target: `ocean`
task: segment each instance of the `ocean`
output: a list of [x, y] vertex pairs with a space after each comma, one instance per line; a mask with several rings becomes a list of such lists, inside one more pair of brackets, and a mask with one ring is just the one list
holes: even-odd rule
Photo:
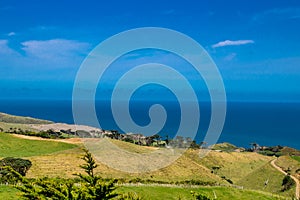
[[[278, 145], [289, 146], [295, 148], [300, 149], [300, 103], [254, 102], [229, 102], [227, 105], [227, 112], [224, 127], [218, 142], [229, 142], [237, 146], [248, 148], [250, 143], [255, 142], [261, 145], [269, 146]], [[9, 114], [32, 117], [50, 120], [55, 122], [74, 123], [72, 112], [72, 104], [71, 100], [0, 100], [0, 112], [4, 112]], [[180, 112], [177, 102], [162, 102], [168, 114], [167, 122], [159, 134], [163, 136], [167, 134], [172, 137], [178, 128], [180, 120]], [[96, 101], [96, 107], [97, 115], [102, 128], [108, 130], [118, 130], [122, 132], [113, 119], [110, 109], [110, 102]], [[138, 101], [130, 104], [130, 113], [133, 119], [138, 124], [142, 126], [147, 125], [150, 121], [148, 114], [149, 107], [154, 102], [142, 102]], [[200, 103], [201, 119], [196, 140], [198, 142], [202, 141], [206, 130], [207, 130], [210, 118], [210, 103]]]

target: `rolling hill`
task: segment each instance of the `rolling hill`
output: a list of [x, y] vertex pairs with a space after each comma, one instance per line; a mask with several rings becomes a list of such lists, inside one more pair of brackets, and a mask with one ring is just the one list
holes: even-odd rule
[[[199, 191], [212, 197], [215, 195], [219, 198], [224, 199], [244, 199], [250, 197], [253, 199], [272, 199], [291, 198], [295, 193], [295, 187], [285, 192], [281, 192], [281, 186], [284, 175], [274, 168], [270, 163], [275, 158], [252, 152], [236, 152], [236, 147], [228, 143], [216, 144], [214, 150], [210, 151], [205, 157], [201, 158], [199, 155], [202, 150], [198, 150], [189, 149], [178, 159], [170, 165], [155, 171], [142, 173], [126, 173], [109, 167], [102, 163], [98, 162], [98, 168], [94, 171], [104, 178], [109, 178], [118, 179], [121, 186], [120, 191], [135, 191], [145, 198], [154, 193], [159, 194], [169, 199], [189, 199], [191, 190]], [[26, 175], [30, 178], [52, 177], [73, 178], [73, 173], [83, 172], [78, 166], [83, 163], [81, 156], [83, 153], [84, 144], [77, 138], [56, 140], [10, 134], [6, 133], [0, 133], [0, 159], [6, 157], [19, 157], [28, 159], [32, 162], [32, 166]], [[300, 163], [297, 159], [299, 158], [298, 151], [288, 148], [284, 148], [284, 155], [277, 160], [276, 164], [285, 170], [290, 170], [290, 173], [295, 176], [299, 175]], [[13, 125], [22, 127], [27, 125], [27, 122], [39, 124], [43, 124], [43, 120], [13, 116], [2, 114], [0, 118], [0, 127], [9, 127]], [[141, 146], [130, 143], [112, 139], [108, 139], [120, 148], [130, 152], [142, 154], [149, 153], [158, 149], [158, 147], [153, 147]], [[16, 190], [10, 187], [0, 186], [0, 197], [5, 196], [9, 199], [12, 193], [16, 193]], [[160, 199], [153, 196], [151, 199]], [[197, 186], [193, 183], [201, 183]], [[188, 185], [181, 185], [184, 183], [188, 183]], [[205, 187], [202, 185], [210, 185]]]

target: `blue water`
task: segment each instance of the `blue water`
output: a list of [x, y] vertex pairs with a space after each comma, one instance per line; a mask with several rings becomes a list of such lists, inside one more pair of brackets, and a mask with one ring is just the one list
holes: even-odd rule
[[[300, 149], [300, 103], [277, 103], [255, 102], [231, 102], [227, 104], [227, 114], [225, 124], [219, 142], [229, 142], [238, 146], [249, 147], [249, 143], [256, 142], [262, 145], [281, 145], [288, 146]], [[3, 112], [16, 115], [27, 116], [49, 120], [57, 122], [74, 123], [72, 113], [72, 102], [64, 100], [0, 100], [0, 112]], [[163, 103], [168, 114], [168, 119], [164, 127], [160, 133], [163, 135], [167, 134], [170, 136], [178, 130], [178, 125], [180, 121], [180, 113], [177, 102], [160, 102]], [[98, 101], [96, 105], [97, 114], [102, 128], [107, 129], [116, 129], [121, 131], [114, 121], [110, 111], [109, 102]], [[130, 105], [131, 116], [138, 125], [147, 125], [150, 121], [148, 114], [148, 109], [152, 102], [135, 102]], [[210, 115], [210, 103], [200, 103], [201, 115], [200, 127], [196, 139], [198, 142], [202, 140], [209, 123]]]

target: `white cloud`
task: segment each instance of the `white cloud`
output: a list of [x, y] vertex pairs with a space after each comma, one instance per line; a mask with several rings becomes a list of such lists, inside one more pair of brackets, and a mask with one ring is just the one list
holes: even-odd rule
[[227, 46], [236, 46], [250, 44], [255, 42], [252, 40], [236, 40], [234, 41], [230, 40], [226, 40], [224, 41], [218, 42], [218, 43], [211, 46], [214, 48], [215, 48]]
[[45, 58], [55, 56], [68, 56], [74, 54], [74, 53], [85, 52], [89, 46], [89, 44], [81, 42], [71, 40], [59, 39], [54, 39], [50, 40], [46, 40], [40, 41], [36, 40], [28, 41], [21, 43], [24, 47], [22, 48], [26, 53], [28, 55], [36, 57]]
[[[0, 40], [0, 67], [4, 66], [8, 66], [17, 69], [21, 69], [25, 67], [38, 69], [42, 69], [65, 68], [76, 68], [80, 66], [80, 64], [88, 53], [90, 48], [90, 44], [82, 42], [72, 40], [60, 39], [55, 39], [51, 40], [45, 40], [41, 41], [35, 40], [22, 42], [23, 47], [20, 49], [14, 49], [9, 46], [9, 40]], [[22, 51], [24, 53], [18, 53]]]
[[13, 36], [17, 34], [15, 32], [11, 32], [6, 35], [11, 36]]
[[80, 42], [72, 40], [60, 39], [53, 39], [51, 40], [36, 40], [28, 41], [21, 43], [23, 46], [22, 50], [25, 51], [26, 58], [37, 63], [41, 64], [40, 65], [56, 67], [61, 66], [71, 66], [78, 65], [87, 53], [90, 46], [88, 43]]

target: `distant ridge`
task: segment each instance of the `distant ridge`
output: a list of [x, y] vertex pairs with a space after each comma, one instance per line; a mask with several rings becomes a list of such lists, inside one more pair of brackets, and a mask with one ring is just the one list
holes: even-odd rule
[[33, 117], [25, 117], [12, 115], [0, 112], [0, 122], [9, 123], [27, 124], [50, 124], [54, 122], [46, 120], [31, 118]]

